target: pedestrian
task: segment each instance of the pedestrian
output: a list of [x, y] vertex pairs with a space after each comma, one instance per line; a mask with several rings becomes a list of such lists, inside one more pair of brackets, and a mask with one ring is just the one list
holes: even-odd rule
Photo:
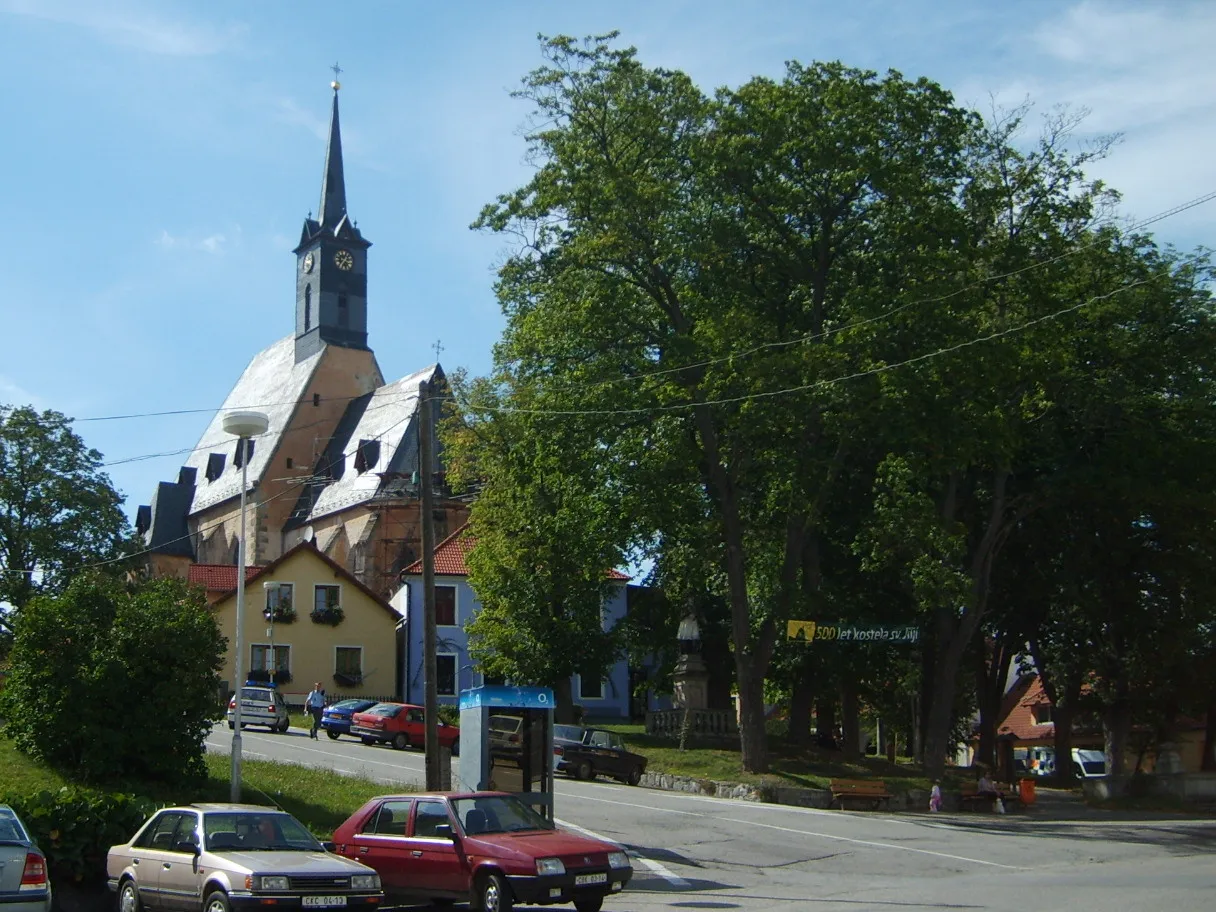
[[1001, 814], [1005, 813], [1004, 805], [1000, 791], [996, 788], [995, 784], [989, 779], [986, 771], [982, 771], [977, 784], [977, 794], [981, 797], [991, 798], [993, 802], [993, 808], [996, 813]]
[[313, 690], [306, 696], [305, 707], [313, 718], [310, 734], [310, 739], [317, 739], [317, 733], [321, 726], [322, 715], [325, 704], [325, 695], [320, 682], [315, 682]]
[[940, 784], [935, 781], [932, 786], [929, 804], [929, 808], [930, 812], [940, 812], [942, 804], [942, 794]]

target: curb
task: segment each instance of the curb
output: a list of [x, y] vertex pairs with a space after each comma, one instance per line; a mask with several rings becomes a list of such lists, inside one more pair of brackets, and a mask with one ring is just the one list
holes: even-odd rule
[[[741, 783], [698, 778], [658, 772], [647, 772], [643, 776], [639, 786], [660, 790], [680, 792], [734, 800], [822, 809], [831, 809], [831, 791], [823, 789], [777, 786], [755, 786]], [[927, 810], [929, 793], [926, 789], [912, 789], [893, 793], [886, 810]]]

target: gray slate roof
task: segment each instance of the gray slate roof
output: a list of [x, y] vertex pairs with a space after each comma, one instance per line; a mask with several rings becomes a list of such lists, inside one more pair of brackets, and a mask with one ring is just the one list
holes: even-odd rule
[[[250, 490], [258, 484], [324, 353], [324, 348], [300, 362], [295, 361], [295, 336], [287, 336], [255, 355], [213, 418], [185, 464], [198, 470], [190, 511], [192, 515], [240, 494], [241, 468], [236, 465], [236, 439], [222, 429], [223, 417], [228, 411], [250, 409], [265, 413], [270, 421], [267, 433], [254, 439], [254, 451], [248, 466], [248, 480]], [[213, 481], [209, 481], [206, 474], [209, 456], [220, 453], [224, 458], [223, 472]]]
[[[288, 524], [289, 528], [300, 526], [325, 516], [369, 501], [382, 491], [386, 476], [407, 475], [415, 470], [417, 463], [418, 422], [417, 417], [419, 384], [425, 379], [433, 381], [444, 378], [438, 363], [380, 388], [350, 403], [315, 471], [316, 475], [329, 474], [335, 477], [323, 484], [308, 486], [299, 501]], [[356, 464], [361, 440], [378, 442], [376, 460], [359, 471]]]

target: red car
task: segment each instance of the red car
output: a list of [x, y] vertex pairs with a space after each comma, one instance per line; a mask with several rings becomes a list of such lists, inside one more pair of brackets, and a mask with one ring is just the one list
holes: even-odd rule
[[[412, 746], [420, 750], [425, 748], [425, 711], [423, 707], [410, 704], [381, 702], [362, 712], [355, 713], [351, 718], [350, 734], [361, 738], [364, 744], [391, 743], [398, 751]], [[459, 727], [447, 725], [441, 719], [438, 724], [439, 740], [440, 745], [449, 749], [454, 756], [459, 754]]]
[[621, 891], [632, 877], [632, 867], [626, 852], [617, 844], [590, 838], [557, 828], [513, 795], [499, 792], [470, 792], [383, 796], [372, 799], [336, 829], [333, 836], [334, 851], [376, 869], [389, 902], [466, 901], [483, 912], [510, 912], [513, 904], [542, 905], [573, 903], [578, 912], [600, 912], [604, 897]]

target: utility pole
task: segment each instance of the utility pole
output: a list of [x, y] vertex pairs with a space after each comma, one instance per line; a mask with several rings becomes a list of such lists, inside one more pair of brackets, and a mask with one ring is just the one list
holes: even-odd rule
[[433, 485], [433, 439], [431, 384], [424, 380], [419, 387], [419, 416], [420, 468], [419, 475], [422, 540], [424, 634], [425, 720], [425, 779], [427, 791], [442, 789], [438, 732], [437, 666], [437, 636], [434, 571]]

